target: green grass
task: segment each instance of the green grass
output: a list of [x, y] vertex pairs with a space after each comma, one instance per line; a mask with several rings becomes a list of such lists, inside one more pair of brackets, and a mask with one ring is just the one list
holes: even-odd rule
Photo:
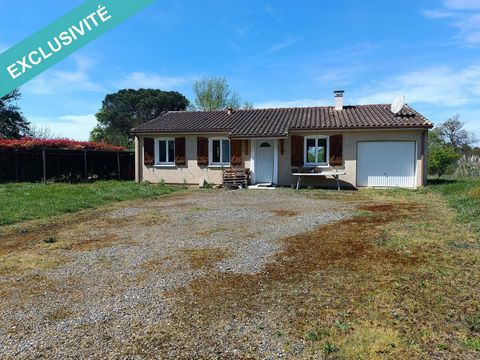
[[442, 194], [447, 199], [448, 205], [457, 211], [457, 220], [471, 226], [474, 231], [478, 234], [480, 234], [480, 179], [474, 179], [442, 180], [437, 179], [430, 181], [428, 189]]
[[15, 183], [0, 185], [0, 225], [6, 225], [28, 220], [39, 219], [62, 214], [77, 212], [83, 209], [92, 208], [109, 203], [168, 194], [176, 190], [176, 188], [163, 185], [137, 184], [133, 182], [107, 181], [99, 181], [94, 183], [76, 184], [66, 184], [62, 183], [50, 184]]

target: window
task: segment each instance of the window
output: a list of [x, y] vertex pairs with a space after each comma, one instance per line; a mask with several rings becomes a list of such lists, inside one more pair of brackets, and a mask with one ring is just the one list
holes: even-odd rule
[[227, 139], [217, 138], [219, 139], [209, 139], [209, 161], [210, 165], [230, 165], [230, 141]]
[[304, 155], [305, 153], [304, 163], [307, 165], [324, 166], [328, 166], [327, 155], [329, 151], [329, 141], [328, 137], [305, 137], [305, 148]]
[[155, 165], [167, 165], [171, 166], [175, 164], [175, 143], [174, 139], [156, 139], [155, 146]]

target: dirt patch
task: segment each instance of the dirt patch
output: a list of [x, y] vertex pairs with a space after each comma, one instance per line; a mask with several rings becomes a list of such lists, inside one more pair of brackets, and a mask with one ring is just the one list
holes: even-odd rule
[[287, 217], [293, 217], [299, 215], [300, 213], [299, 211], [285, 210], [272, 210], [271, 212], [276, 215], [278, 216]]
[[110, 246], [115, 243], [119, 244], [120, 240], [120, 236], [111, 235], [109, 236], [94, 237], [85, 240], [68, 245], [66, 249], [70, 250], [79, 251], [89, 251], [101, 249]]
[[206, 249], [187, 249], [182, 252], [187, 256], [190, 266], [194, 269], [199, 269], [204, 268], [211, 269], [217, 263], [223, 260], [228, 256], [229, 252], [227, 249], [219, 248], [210, 248]]
[[73, 316], [74, 316], [75, 313], [70, 310], [69, 309], [64, 307], [60, 307], [53, 311], [48, 313], [45, 317], [45, 320], [55, 322], [59, 322], [67, 319]]
[[470, 197], [477, 198], [475, 199], [480, 199], [480, 188], [476, 188], [472, 189], [469, 193]]

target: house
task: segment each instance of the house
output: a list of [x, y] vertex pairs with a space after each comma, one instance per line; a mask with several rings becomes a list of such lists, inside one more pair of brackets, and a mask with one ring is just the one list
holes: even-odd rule
[[[250, 169], [252, 184], [264, 183], [290, 187], [298, 179], [292, 174], [300, 172], [320, 172], [335, 169], [342, 169], [341, 182], [352, 187], [417, 187], [426, 184], [426, 167], [427, 133], [433, 124], [407, 104], [399, 113], [393, 113], [389, 105], [369, 105], [343, 106], [343, 91], [335, 91], [335, 107], [314, 107], [211, 111], [179, 111], [165, 112], [157, 118], [132, 129], [135, 139], [136, 163], [136, 181], [197, 184], [203, 180], [220, 185], [224, 168], [235, 167]], [[305, 181], [318, 185], [329, 185], [332, 180], [322, 176], [310, 176]]]

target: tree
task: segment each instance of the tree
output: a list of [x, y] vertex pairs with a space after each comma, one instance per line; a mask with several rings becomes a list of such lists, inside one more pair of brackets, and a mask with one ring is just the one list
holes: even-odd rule
[[449, 144], [445, 144], [437, 132], [429, 132], [428, 172], [433, 175], [437, 175], [440, 177], [445, 174], [448, 168], [458, 160], [460, 156], [455, 150], [453, 146]]
[[237, 109], [241, 108], [241, 100], [239, 96], [236, 92], [231, 90], [225, 78], [205, 78], [196, 81], [193, 85], [193, 89], [195, 96], [195, 100], [194, 100], [196, 108], [205, 111], [223, 110], [228, 108]]
[[459, 149], [468, 145], [469, 146], [476, 142], [477, 140], [474, 134], [468, 130], [464, 129], [464, 123], [459, 120], [459, 115], [455, 115], [443, 123], [438, 125], [434, 130], [439, 136], [445, 144], [451, 144], [455, 149]]
[[245, 110], [249, 110], [254, 109], [253, 103], [246, 101], [245, 103], [244, 101], [243, 108]]
[[159, 116], [162, 112], [169, 111], [176, 111], [185, 110], [189, 103], [185, 96], [177, 92], [172, 91], [168, 92], [154, 89], [141, 89], [137, 90], [129, 89], [125, 89], [113, 94], [108, 94], [103, 101], [101, 109], [96, 115], [98, 124], [91, 132], [90, 137], [92, 141], [103, 141], [111, 144], [129, 147], [132, 145], [132, 138], [130, 134], [130, 129]]
[[45, 125], [43, 125], [45, 126], [32, 124], [30, 127], [29, 136], [30, 136], [35, 139], [53, 139], [57, 138], [57, 139], [61, 137], [59, 134], [55, 134], [51, 129], [51, 128]]
[[21, 93], [17, 89], [0, 99], [0, 138], [17, 139], [29, 135], [29, 123], [22, 114], [16, 102], [20, 99]]

